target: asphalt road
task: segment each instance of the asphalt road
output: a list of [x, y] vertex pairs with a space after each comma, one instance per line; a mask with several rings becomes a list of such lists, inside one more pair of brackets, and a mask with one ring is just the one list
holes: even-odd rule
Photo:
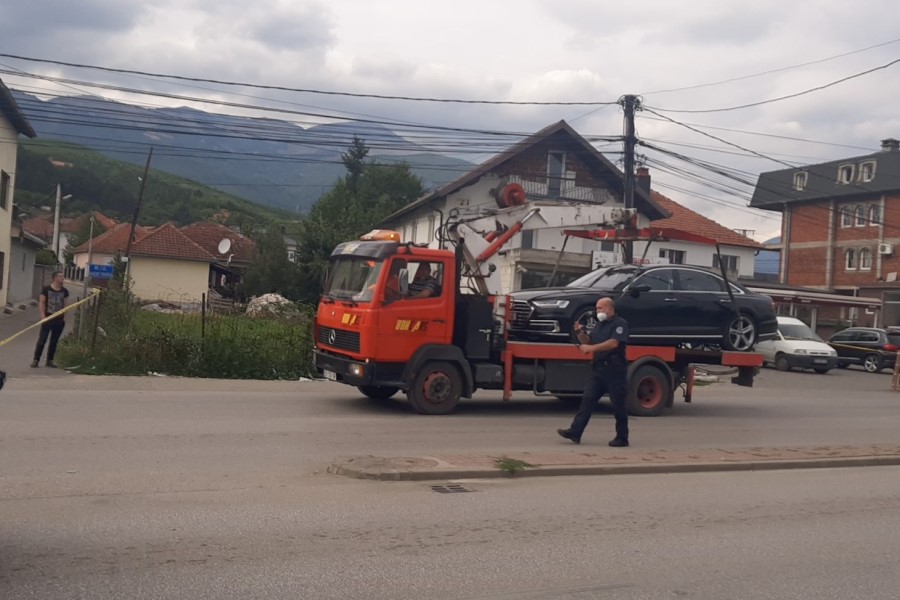
[[[494, 394], [482, 394], [449, 417], [421, 417], [400, 400], [377, 405], [340, 385], [322, 382], [239, 382], [166, 378], [96, 378], [18, 367], [32, 342], [0, 348], [2, 364], [16, 363], [6, 389], [0, 392], [0, 598], [717, 598], [894, 598], [898, 587], [898, 470], [891, 467], [827, 471], [618, 477], [477, 482], [475, 493], [436, 494], [427, 485], [350, 481], [323, 473], [335, 459], [359, 455], [395, 456], [553, 450], [602, 450], [613, 429], [608, 407], [600, 411], [579, 448], [557, 439], [555, 429], [568, 423], [572, 411], [555, 400], [528, 397], [505, 404]], [[751, 390], [724, 383], [697, 389], [694, 404], [677, 403], [669, 416], [633, 420], [633, 443], [640, 448], [690, 448], [897, 443], [900, 438], [900, 393], [890, 391], [890, 375], [850, 370], [821, 375], [764, 370]]]

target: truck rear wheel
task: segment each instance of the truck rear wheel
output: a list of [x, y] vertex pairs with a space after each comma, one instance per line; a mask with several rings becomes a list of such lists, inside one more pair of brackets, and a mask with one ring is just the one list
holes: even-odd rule
[[629, 414], [637, 416], [657, 416], [671, 403], [673, 390], [665, 373], [657, 366], [649, 364], [638, 367], [629, 380], [628, 387], [627, 407]]
[[364, 395], [374, 400], [381, 401], [387, 400], [393, 396], [399, 391], [398, 387], [389, 386], [367, 385], [365, 386], [358, 386], [358, 390]]
[[462, 379], [458, 368], [452, 363], [441, 361], [434, 361], [425, 364], [415, 377], [408, 391], [408, 398], [414, 409], [421, 414], [437, 415], [450, 413], [456, 410], [462, 393]]

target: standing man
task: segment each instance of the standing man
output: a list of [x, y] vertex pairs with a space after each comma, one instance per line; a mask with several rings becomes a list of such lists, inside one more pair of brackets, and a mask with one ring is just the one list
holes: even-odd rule
[[[60, 270], [52, 273], [50, 285], [43, 287], [39, 299], [39, 318], [44, 319], [62, 311], [70, 292], [63, 286], [64, 280], [64, 274]], [[41, 325], [39, 336], [35, 349], [33, 362], [30, 367], [37, 368], [49, 335], [50, 341], [47, 353], [46, 367], [57, 368], [54, 359], [57, 346], [65, 325], [64, 314], [60, 314]]]
[[627, 374], [626, 349], [629, 334], [627, 322], [623, 318], [616, 316], [614, 302], [609, 298], [602, 298], [596, 302], [597, 325], [587, 334], [579, 322], [574, 325], [580, 345], [579, 350], [585, 354], [593, 354], [592, 373], [585, 386], [579, 411], [575, 416], [570, 428], [557, 430], [560, 436], [579, 445], [583, 433], [599, 400], [605, 393], [609, 393], [613, 408], [615, 419], [616, 436], [608, 444], [613, 447], [625, 447], [629, 445], [629, 434], [626, 404], [627, 390]]

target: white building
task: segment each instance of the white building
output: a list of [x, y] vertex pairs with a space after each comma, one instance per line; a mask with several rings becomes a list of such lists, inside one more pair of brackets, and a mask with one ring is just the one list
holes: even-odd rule
[[0, 80], [0, 306], [5, 306], [8, 301], [8, 294], [12, 244], [11, 233], [13, 210], [13, 195], [17, 156], [18, 134], [33, 138], [36, 134], [16, 103], [7, 87]]

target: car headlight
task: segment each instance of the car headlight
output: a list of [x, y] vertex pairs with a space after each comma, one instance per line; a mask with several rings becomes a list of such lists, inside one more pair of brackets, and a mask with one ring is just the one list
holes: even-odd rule
[[800, 355], [807, 355], [808, 353], [808, 351], [804, 349], [796, 349], [794, 352], [795, 354]]
[[535, 307], [544, 308], [552, 308], [565, 309], [571, 302], [567, 300], [541, 300], [539, 301], [533, 301], [532, 303]]

